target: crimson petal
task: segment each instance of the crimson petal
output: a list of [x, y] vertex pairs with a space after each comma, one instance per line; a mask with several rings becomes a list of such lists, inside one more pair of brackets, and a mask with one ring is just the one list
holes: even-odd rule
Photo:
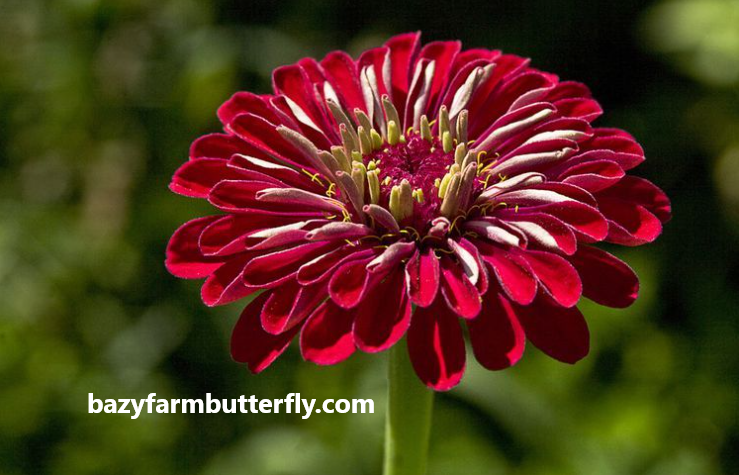
[[261, 318], [263, 329], [272, 334], [282, 333], [303, 321], [325, 297], [326, 290], [324, 285], [303, 286], [299, 285], [294, 281], [290, 281], [274, 290], [262, 309]]
[[479, 242], [477, 244], [482, 256], [483, 260], [489, 264], [493, 271], [501, 287], [509, 298], [518, 303], [524, 305], [530, 304], [536, 296], [537, 286], [537, 281], [530, 267], [526, 261], [515, 255], [496, 246], [487, 245]]
[[397, 270], [387, 277], [385, 281], [373, 286], [369, 291], [361, 306], [356, 308], [356, 317], [353, 327], [354, 341], [361, 350], [367, 352], [377, 352], [385, 350], [397, 342], [405, 333], [410, 323], [412, 307], [406, 291], [403, 272]]
[[282, 334], [274, 335], [268, 333], [262, 328], [259, 315], [262, 307], [269, 296], [270, 292], [266, 292], [261, 294], [246, 306], [235, 326], [231, 338], [231, 351], [232, 357], [236, 362], [246, 363], [253, 373], [259, 373], [268, 367], [288, 346], [300, 327], [296, 327]]
[[572, 307], [577, 303], [582, 293], [582, 284], [579, 275], [573, 266], [565, 259], [555, 254], [549, 252], [528, 250], [520, 254], [528, 263], [534, 274], [547, 292], [553, 297], [556, 302], [565, 307]]
[[571, 262], [577, 270], [582, 280], [583, 286], [583, 295], [599, 304], [616, 308], [625, 308], [632, 304], [637, 298], [639, 289], [639, 280], [633, 270], [624, 262], [606, 252], [591, 246], [581, 246], [577, 253], [571, 258]]
[[465, 368], [466, 358], [464, 340], [460, 324], [456, 316], [449, 310], [441, 299], [437, 299], [431, 306], [417, 309], [414, 314], [412, 324], [408, 332], [407, 342], [410, 359], [414, 369], [419, 378], [428, 386], [438, 391], [446, 391], [457, 385], [462, 378]]
[[553, 358], [566, 363], [573, 364], [586, 356], [589, 352], [590, 337], [586, 321], [581, 313], [576, 307], [566, 308], [550, 303], [541, 297], [529, 306], [515, 306], [516, 313], [528, 339], [538, 348], [546, 354]]
[[165, 265], [168, 271], [177, 277], [189, 279], [205, 277], [222, 265], [224, 259], [204, 255], [198, 245], [199, 238], [205, 229], [220, 218], [219, 216], [208, 216], [189, 221], [178, 228], [170, 239], [166, 251]]
[[461, 266], [448, 258], [441, 259], [441, 292], [448, 306], [458, 315], [464, 318], [475, 318], [480, 311], [481, 307], [481, 301], [479, 292], [466, 276]]
[[382, 279], [383, 275], [371, 273], [366, 270], [366, 266], [373, 258], [366, 258], [358, 260], [347, 262], [339, 267], [329, 281], [329, 294], [332, 300], [340, 306], [344, 308], [352, 308], [359, 304], [363, 299], [369, 288]]
[[320, 365], [331, 365], [341, 362], [353, 354], [356, 348], [352, 334], [353, 312], [343, 309], [330, 300], [327, 300], [314, 311], [306, 322], [300, 336], [301, 353], [305, 359]]
[[243, 269], [245, 265], [253, 256], [249, 254], [242, 254], [232, 258], [208, 276], [201, 289], [201, 298], [204, 303], [209, 306], [215, 306], [224, 305], [249, 295], [255, 292], [257, 288], [245, 285], [242, 279]]
[[303, 264], [335, 248], [338, 244], [331, 242], [314, 242], [300, 245], [262, 255], [253, 259], [244, 267], [243, 280], [248, 285], [256, 287], [274, 287], [292, 278]]
[[470, 335], [470, 340], [475, 357], [481, 365], [490, 370], [501, 370], [516, 364], [523, 355], [525, 347], [525, 335], [512, 304], [504, 295], [496, 291], [492, 290], [485, 295], [481, 312], [477, 318], [467, 321]]
[[440, 268], [439, 261], [434, 252], [433, 248], [428, 248], [422, 252], [417, 251], [411, 259], [406, 264], [406, 273], [407, 285], [411, 302], [420, 307], [428, 307], [434, 300], [438, 292], [440, 277]]

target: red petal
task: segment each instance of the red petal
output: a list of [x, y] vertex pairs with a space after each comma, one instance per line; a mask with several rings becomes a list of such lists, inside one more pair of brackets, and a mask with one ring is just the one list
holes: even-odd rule
[[258, 289], [244, 284], [242, 277], [243, 269], [245, 265], [253, 256], [250, 254], [243, 254], [232, 258], [212, 273], [206, 280], [201, 288], [201, 297], [204, 303], [209, 306], [214, 306], [223, 305], [237, 300], [253, 293]]
[[434, 300], [438, 292], [440, 277], [440, 270], [439, 261], [432, 248], [428, 248], [422, 253], [417, 251], [414, 255], [408, 262], [406, 266], [406, 275], [410, 298], [413, 304], [422, 307], [428, 307]]
[[497, 111], [493, 114], [490, 113], [492, 109], [492, 105], [497, 99], [497, 94], [492, 93], [498, 88], [502, 80], [519, 73], [526, 68], [530, 60], [513, 55], [501, 55], [495, 59], [495, 66], [489, 78], [478, 86], [478, 88], [468, 108], [469, 112], [469, 135], [472, 137], [481, 137], [481, 133], [489, 127], [494, 122], [501, 117], [502, 113]]
[[580, 163], [569, 168], [563, 173], [559, 177], [563, 182], [578, 186], [591, 192], [596, 192], [611, 186], [624, 177], [624, 172], [619, 165], [612, 161], [608, 160], [597, 160]]
[[429, 307], [416, 309], [408, 334], [407, 341], [410, 359], [416, 373], [423, 383], [438, 391], [445, 391], [451, 389], [459, 383], [464, 373], [466, 358], [464, 340], [461, 327], [457, 318], [446, 306], [441, 299], [437, 299], [434, 304]]
[[609, 232], [607, 240], [614, 243], [629, 246], [637, 246], [654, 241], [662, 233], [662, 224], [658, 218], [641, 205], [631, 202], [616, 199], [600, 198], [599, 208], [603, 214], [609, 221]]
[[286, 186], [303, 189], [308, 191], [324, 193], [325, 189], [309, 178], [305, 174], [287, 166], [277, 163], [272, 160], [267, 160], [240, 154], [236, 154], [229, 159], [229, 166], [243, 171], [248, 180], [261, 181], [265, 181], [276, 184], [280, 186]]
[[[609, 128], [596, 128], [592, 130], [594, 134], [591, 140], [581, 144], [581, 150], [586, 153], [593, 153], [618, 163], [621, 168], [625, 170], [629, 170], [635, 167], [644, 161], [644, 152], [642, 148], [634, 139], [631, 135], [622, 130]], [[603, 152], [612, 152], [613, 156], [608, 153], [602, 156]]]
[[572, 230], [562, 221], [550, 215], [542, 213], [530, 213], [526, 211], [516, 212], [509, 212], [505, 209], [500, 215], [505, 217], [506, 222], [522, 230], [527, 236], [529, 242], [534, 242], [545, 248], [560, 251], [568, 255], [572, 255], [577, 250], [577, 240]]
[[426, 58], [434, 61], [435, 66], [434, 71], [434, 77], [428, 92], [429, 96], [426, 112], [431, 116], [434, 116], [438, 108], [437, 102], [441, 99], [441, 93], [450, 79], [449, 71], [457, 54], [461, 49], [461, 42], [457, 41], [439, 41], [426, 44], [422, 49], [418, 58]]
[[248, 113], [237, 116], [230, 125], [230, 129], [241, 138], [256, 148], [262, 153], [273, 159], [300, 167], [304, 168], [310, 171], [315, 171], [311, 165], [295, 148], [284, 139], [277, 130], [277, 125], [258, 116]]
[[412, 307], [406, 291], [403, 272], [397, 271], [387, 277], [385, 281], [372, 287], [356, 310], [356, 317], [353, 327], [354, 341], [359, 348], [366, 352], [377, 352], [385, 350], [397, 342], [405, 333], [410, 323]]
[[250, 238], [250, 235], [260, 231], [290, 224], [296, 222], [295, 217], [284, 216], [256, 215], [252, 216], [234, 215], [225, 215], [207, 227], [200, 236], [200, 247], [205, 255], [228, 255], [244, 251], [249, 247], [266, 240], [266, 238]]
[[577, 270], [582, 280], [584, 296], [602, 305], [617, 308], [625, 308], [632, 304], [638, 296], [639, 286], [639, 280], [635, 273], [627, 264], [606, 252], [590, 246], [581, 246], [577, 253], [570, 260]]
[[582, 284], [579, 275], [573, 266], [565, 259], [555, 254], [549, 252], [528, 250], [519, 254], [529, 263], [534, 274], [547, 292], [554, 298], [556, 302], [565, 307], [572, 307], [577, 303], [582, 293]]
[[190, 148], [190, 159], [215, 158], [219, 158], [227, 160], [234, 154], [239, 153], [244, 153], [248, 148], [247, 144], [235, 136], [224, 134], [210, 134], [198, 138], [192, 144]]
[[570, 98], [590, 98], [591, 94], [590, 90], [584, 84], [573, 81], [562, 81], [556, 85], [554, 89], [547, 95], [547, 101], [553, 102], [558, 100]]
[[[487, 268], [483, 261], [479, 250], [473, 243], [463, 237], [458, 243], [460, 248], [463, 249], [473, 257], [478, 269], [479, 274], [477, 278], [477, 282], [474, 284], [477, 289], [479, 294], [483, 295], [487, 292], [489, 284], [488, 273]], [[466, 272], [466, 275], [471, 275]]]
[[398, 110], [401, 117], [403, 117], [405, 108], [406, 98], [410, 84], [411, 66], [415, 61], [420, 42], [420, 33], [408, 33], [395, 36], [387, 41], [384, 45], [390, 49], [391, 69], [391, 100]]
[[326, 296], [326, 289], [324, 285], [301, 286], [291, 281], [274, 290], [262, 309], [261, 318], [263, 329], [272, 334], [283, 333], [304, 320]]
[[234, 328], [231, 338], [231, 351], [232, 357], [235, 361], [248, 364], [249, 369], [254, 373], [259, 373], [268, 367], [288, 346], [300, 327], [296, 327], [289, 331], [278, 335], [273, 335], [264, 331], [261, 325], [259, 316], [262, 307], [271, 292], [265, 292], [254, 299], [251, 303], [246, 306]]
[[341, 51], [329, 53], [320, 63], [330, 83], [343, 103], [342, 104], [347, 110], [352, 112], [356, 108], [365, 111], [367, 110], [365, 103], [358, 76], [356, 64], [349, 55]]
[[[274, 190], [279, 190], [277, 193], [285, 193], [280, 190], [287, 190], [287, 194], [296, 188], [275, 188], [274, 184], [266, 182], [235, 180], [225, 180], [218, 183], [211, 191], [208, 198], [209, 202], [219, 209], [228, 213], [255, 215], [276, 215], [300, 217], [322, 217], [320, 209], [326, 209], [335, 212], [337, 206], [334, 201], [300, 190], [295, 195], [284, 200], [279, 196], [275, 195]], [[273, 195], [266, 197], [257, 194], [264, 191]]]
[[441, 259], [441, 272], [442, 274], [441, 287], [442, 294], [449, 307], [458, 315], [465, 318], [475, 318], [480, 311], [481, 307], [480, 295], [478, 291], [465, 274], [461, 266], [448, 258]]
[[484, 296], [482, 310], [478, 317], [467, 322], [470, 334], [470, 339], [475, 356], [482, 366], [490, 370], [501, 370], [516, 364], [523, 355], [525, 347], [525, 335], [511, 302], [499, 292], [492, 290]]
[[269, 96], [264, 96], [255, 94], [248, 92], [237, 92], [232, 96], [218, 109], [217, 114], [219, 118], [224, 125], [229, 125], [234, 118], [243, 113], [250, 113], [260, 116], [273, 123], [279, 123], [279, 119], [268, 102]]
[[[385, 83], [386, 78], [389, 81], [389, 77], [385, 77], [385, 67], [386, 63], [389, 59], [389, 49], [386, 47], [377, 47], [365, 51], [361, 54], [357, 62], [357, 67], [358, 71], [362, 71], [366, 68], [371, 68], [374, 72], [376, 78], [378, 98], [388, 94], [388, 87]], [[376, 112], [383, 113], [380, 111], [376, 111]]]
[[671, 214], [671, 205], [669, 199], [662, 190], [647, 180], [633, 176], [626, 176], [615, 185], [602, 192], [598, 196], [602, 196], [629, 201], [641, 205], [657, 217], [663, 223], [669, 221]]
[[304, 285], [310, 284], [321, 281], [333, 275], [333, 271], [346, 262], [368, 258], [373, 258], [377, 252], [371, 249], [364, 249], [351, 245], [345, 245], [305, 264], [298, 269], [297, 278], [298, 282]]
[[528, 263], [519, 257], [498, 247], [477, 242], [477, 245], [485, 261], [491, 266], [499, 284], [508, 296], [516, 302], [525, 305], [531, 303], [536, 296], [537, 282]]
[[[276, 92], [282, 94], [292, 100], [308, 117], [313, 124], [322, 130], [326, 130], [326, 118], [320, 106], [318, 105], [315, 90], [305, 70], [298, 65], [289, 65], [279, 67], [272, 72], [273, 86]], [[302, 119], [297, 121], [303, 123]]]
[[205, 277], [222, 265], [224, 258], [208, 257], [203, 255], [198, 244], [200, 237], [206, 227], [218, 220], [221, 216], [208, 216], [189, 221], [176, 230], [167, 245], [165, 265], [169, 272], [177, 277], [190, 279]]
[[352, 334], [353, 312], [342, 309], [330, 300], [327, 300], [314, 311], [306, 322], [301, 333], [300, 342], [302, 354], [305, 359], [320, 365], [331, 365], [341, 362], [353, 354], [356, 348]]
[[302, 265], [334, 249], [338, 244], [331, 242], [315, 242], [296, 246], [262, 255], [253, 259], [244, 267], [243, 280], [247, 285], [257, 287], [273, 287], [293, 277]]
[[577, 308], [564, 308], [549, 302], [545, 298], [540, 298], [529, 306], [516, 306], [516, 313], [528, 339], [538, 348], [546, 354], [560, 361], [573, 364], [588, 355], [589, 349], [589, 331], [585, 319]]
[[[494, 94], [489, 97], [487, 103], [491, 106], [490, 113], [491, 117], [499, 117], [505, 113], [530, 104], [536, 102], [536, 99], [546, 93], [546, 89], [553, 87], [553, 81], [545, 74], [540, 72], [529, 70], [529, 71], [516, 75], [504, 81]], [[521, 100], [525, 98], [525, 102]]]
[[367, 258], [354, 261], [348, 262], [340, 266], [329, 281], [329, 294], [332, 300], [340, 306], [344, 308], [352, 308], [359, 304], [370, 287], [380, 280], [384, 276], [371, 273], [366, 270], [366, 266], [373, 258]]
[[574, 231], [578, 234], [585, 237], [590, 241], [601, 241], [608, 235], [608, 223], [599, 210], [591, 206], [581, 203], [572, 201], [552, 204], [531, 208], [527, 211], [540, 211], [553, 216], [567, 224]]
[[204, 158], [186, 162], [176, 171], [169, 186], [172, 191], [181, 195], [190, 197], [207, 198], [210, 191], [219, 181], [230, 179], [235, 180], [244, 178], [244, 176], [239, 170], [228, 167], [228, 162], [222, 159], [213, 158], [213, 159]]
[[294, 303], [302, 287], [293, 280], [278, 287], [270, 293], [269, 297], [262, 308], [260, 317], [264, 330], [272, 334], [278, 334], [283, 332], [285, 324]]
[[587, 98], [571, 98], [567, 99], [564, 99], [553, 102], [559, 114], [566, 117], [575, 117], [584, 119], [591, 122], [601, 115], [603, 111], [597, 101]]

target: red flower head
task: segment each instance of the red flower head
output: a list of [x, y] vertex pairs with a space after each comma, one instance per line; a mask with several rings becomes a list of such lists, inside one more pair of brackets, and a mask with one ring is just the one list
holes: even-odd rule
[[206, 305], [221, 305], [261, 291], [244, 309], [232, 335], [232, 356], [257, 373], [269, 366], [299, 333], [303, 358], [319, 364], [336, 364], [358, 349], [368, 352], [384, 351], [407, 334], [409, 354], [418, 376], [430, 387], [443, 391], [459, 383], [466, 363], [462, 324], [467, 325], [475, 357], [486, 368], [498, 371], [520, 360], [526, 339], [552, 357], [572, 364], [588, 354], [590, 333], [576, 305], [582, 296], [609, 307], [627, 307], [637, 298], [638, 279], [627, 264], [592, 245], [600, 241], [631, 246], [654, 241], [670, 215], [670, 203], [662, 191], [648, 181], [625, 174], [644, 160], [643, 149], [626, 131], [590, 126], [602, 111], [585, 86], [530, 67], [527, 59], [483, 49], [462, 50], [459, 42], [434, 42], [421, 47], [418, 34], [403, 34], [355, 59], [343, 52], [332, 52], [319, 62], [309, 58], [273, 71], [274, 94], [237, 93], [217, 111], [226, 132], [204, 136], [192, 143], [190, 158], [175, 174], [170, 189], [182, 195], [205, 199], [223, 213], [189, 221], [174, 233], [167, 250], [167, 269], [180, 278], [206, 278], [201, 295]]

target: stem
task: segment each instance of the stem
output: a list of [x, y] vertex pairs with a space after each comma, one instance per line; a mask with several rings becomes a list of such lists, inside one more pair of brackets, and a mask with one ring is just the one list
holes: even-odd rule
[[388, 403], [386, 421], [384, 475], [425, 475], [426, 469], [434, 392], [421, 383], [412, 368], [404, 342], [398, 342], [390, 350], [388, 369]]

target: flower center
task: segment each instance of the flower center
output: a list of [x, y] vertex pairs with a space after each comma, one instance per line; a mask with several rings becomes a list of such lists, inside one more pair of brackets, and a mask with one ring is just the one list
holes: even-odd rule
[[[278, 132], [298, 149], [305, 150], [315, 163], [315, 167], [329, 179], [326, 196], [341, 195], [346, 202], [351, 204], [356, 219], [365, 222], [367, 213], [382, 227], [389, 229], [412, 227], [416, 235], [422, 235], [428, 230], [439, 226], [432, 222], [437, 218], [448, 223], [468, 210], [484, 183], [480, 177], [486, 170], [481, 158], [484, 153], [471, 149], [467, 131], [468, 111], [456, 106], [451, 114], [444, 104], [439, 109], [438, 116], [431, 122], [425, 114], [414, 118], [413, 125], [407, 128], [403, 134], [398, 112], [386, 96], [382, 96], [382, 112], [371, 116], [358, 108], [353, 111], [353, 119], [333, 100], [327, 98], [326, 103], [337, 123], [341, 144], [331, 146], [330, 150], [319, 150], [306, 138], [284, 126], [278, 127]], [[344, 208], [344, 220], [352, 220], [351, 212]], [[307, 172], [313, 180], [319, 177]]]
[[370, 167], [375, 166], [381, 170], [379, 174], [381, 203], [389, 203], [391, 192], [394, 186], [398, 186], [405, 180], [410, 183], [416, 203], [415, 208], [414, 224], [427, 223], [432, 219], [437, 216], [441, 202], [438, 185], [441, 180], [454, 162], [454, 152], [445, 152], [439, 140], [434, 138], [430, 141], [421, 137], [419, 134], [411, 132], [406, 141], [391, 145], [386, 144], [383, 148], [365, 157], [363, 162]]

